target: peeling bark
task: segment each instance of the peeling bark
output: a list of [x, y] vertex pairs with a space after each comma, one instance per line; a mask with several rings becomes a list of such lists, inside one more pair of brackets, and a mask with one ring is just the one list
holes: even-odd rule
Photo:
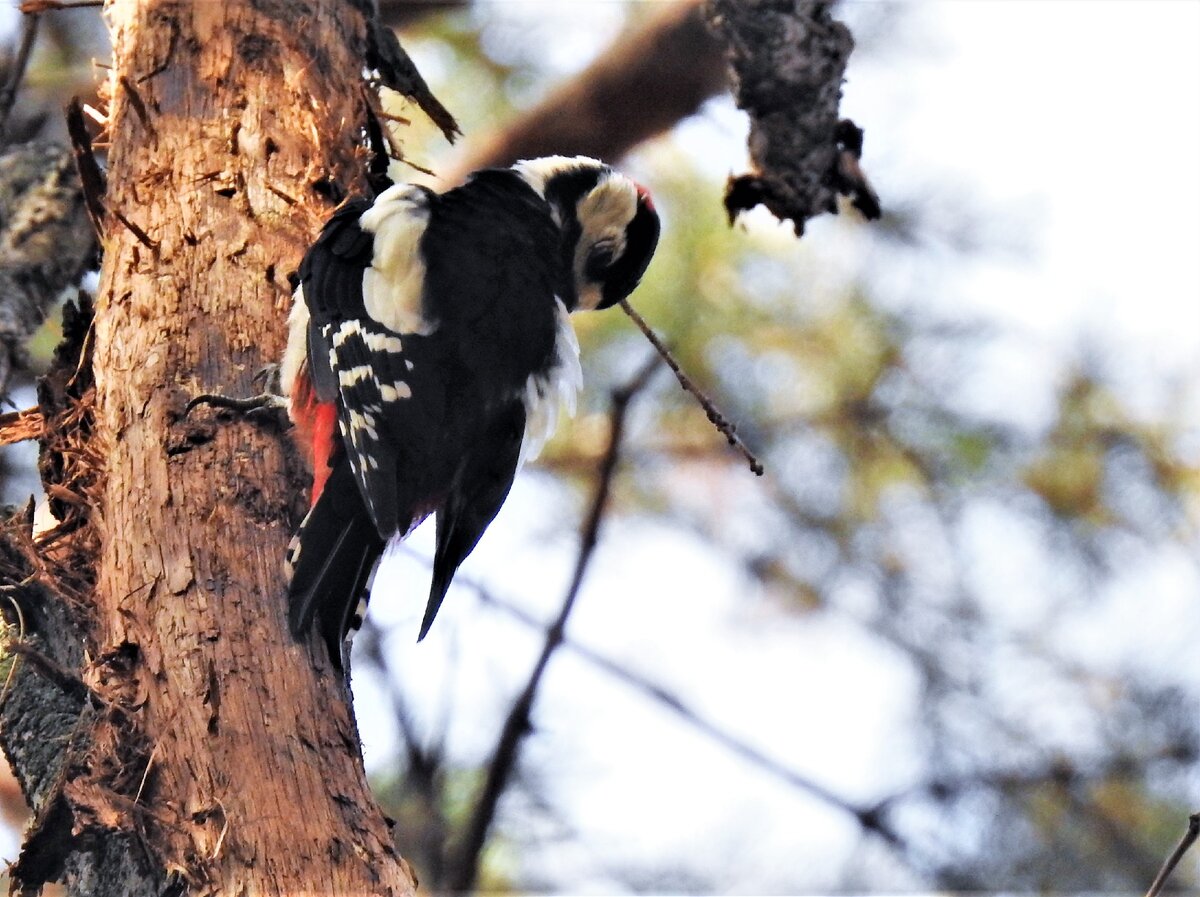
[[8, 615], [8, 657], [19, 666], [3, 705], [4, 745], [37, 817], [13, 874], [31, 893], [44, 881], [62, 877], [72, 894], [410, 894], [415, 883], [367, 786], [347, 689], [316, 649], [294, 643], [285, 629], [282, 558], [307, 482], [298, 457], [278, 426], [202, 412], [185, 419], [181, 412], [189, 396], [207, 390], [248, 394], [254, 373], [282, 352], [289, 274], [331, 208], [329, 198], [361, 184], [367, 111], [360, 76], [366, 51], [366, 23], [355, 6], [338, 0], [243, 0], [221, 3], [115, 0], [106, 7], [115, 50], [107, 86], [109, 159], [101, 279], [92, 331], [63, 356], [45, 391], [43, 469], [58, 525], [34, 537], [27, 516], [12, 520], [0, 541], [0, 569], [23, 613]]
[[0, 156], [0, 397], [5, 395], [10, 374], [24, 363], [24, 344], [43, 322], [49, 309], [64, 290], [76, 282], [89, 263], [94, 263], [95, 239], [85, 209], [82, 191], [70, 152], [49, 142], [34, 142], [7, 148]]
[[709, 0], [709, 21], [726, 45], [736, 78], [736, 102], [751, 118], [749, 149], [755, 172], [730, 179], [725, 203], [731, 221], [740, 213], [762, 203], [781, 220], [791, 220], [798, 236], [803, 233], [805, 222], [823, 212], [837, 212], [837, 195], [846, 195], [867, 218], [879, 218], [879, 202], [858, 165], [864, 133], [850, 121], [840, 119], [841, 84], [854, 41], [847, 27], [832, 18], [829, 0]]

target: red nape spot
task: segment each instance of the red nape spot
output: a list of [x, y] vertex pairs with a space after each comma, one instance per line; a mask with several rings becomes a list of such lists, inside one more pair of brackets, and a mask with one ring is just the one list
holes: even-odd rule
[[311, 503], [315, 505], [331, 473], [330, 460], [337, 446], [337, 413], [334, 403], [318, 403], [314, 410], [312, 433], [312, 457], [314, 481], [313, 485]]
[[655, 211], [655, 207], [649, 191], [645, 187], [634, 181], [634, 186], [636, 187], [639, 199], [650, 211]]

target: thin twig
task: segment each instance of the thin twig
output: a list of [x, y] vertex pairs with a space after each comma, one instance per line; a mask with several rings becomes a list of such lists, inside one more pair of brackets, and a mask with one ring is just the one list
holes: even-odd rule
[[[894, 846], [904, 849], [901, 838], [882, 818], [878, 808], [855, 804], [815, 781], [787, 767], [737, 736], [703, 717], [674, 692], [626, 668], [618, 662], [579, 642], [567, 639], [564, 645], [588, 663], [665, 708], [701, 734], [751, 765], [779, 779], [791, 787], [854, 817], [869, 830]], [[456, 581], [473, 589], [482, 601], [499, 609], [525, 624], [536, 627], [540, 625], [535, 617], [519, 607], [492, 594], [477, 583], [460, 578]]]
[[380, 110], [375, 113], [381, 120], [398, 123], [406, 126], [411, 125], [411, 119], [382, 110]]
[[216, 799], [216, 804], [220, 807], [223, 817], [223, 824], [217, 840], [209, 859], [214, 861], [219, 855], [224, 841], [230, 827], [228, 813], [223, 803], [220, 799]]
[[407, 759], [404, 781], [405, 789], [416, 794], [420, 800], [423, 820], [420, 849], [425, 853], [423, 876], [427, 876], [436, 889], [442, 878], [443, 853], [449, 825], [439, 791], [439, 781], [444, 771], [444, 743], [436, 737], [431, 744], [420, 738], [403, 691], [393, 676], [382, 646], [382, 632], [369, 616], [355, 640], [356, 657], [366, 659], [380, 671], [392, 705], [392, 714], [400, 730]]
[[146, 785], [156, 756], [161, 743], [161, 741], [155, 743], [149, 757], [138, 787], [133, 799], [134, 804], [139, 803], [141, 796]]
[[285, 201], [288, 205], [293, 206], [298, 204], [299, 200], [273, 184], [268, 182], [266, 186], [269, 191]]
[[609, 443], [598, 474], [596, 488], [588, 515], [581, 531], [580, 547], [571, 582], [557, 617], [546, 633], [543, 647], [526, 684], [507, 716], [487, 771], [486, 779], [452, 862], [448, 864], [445, 892], [466, 893], [474, 890], [478, 875], [480, 857], [500, 799], [516, 763], [520, 744], [530, 730], [530, 713], [545, 671], [553, 654], [564, 642], [566, 626], [594, 552], [618, 464], [626, 414], [632, 399], [645, 387], [653, 373], [656, 361], [653, 357], [627, 385], [613, 392]]
[[1194, 813], [1189, 816], [1187, 828], [1183, 836], [1174, 850], [1164, 863], [1147, 892], [1145, 897], [1158, 897], [1170, 876], [1182, 858], [1200, 836], [1200, 813]]
[[30, 14], [25, 16], [22, 22], [20, 39], [18, 47], [7, 82], [0, 87], [0, 142], [2, 142], [8, 119], [14, 104], [16, 95], [24, 76], [37, 34], [39, 18], [36, 14]]
[[[5, 632], [5, 642], [15, 641], [19, 642], [23, 641], [26, 633], [26, 624], [24, 614], [20, 603], [8, 593], [9, 588], [15, 589], [19, 586], [5, 587], [4, 596], [11, 606], [16, 618], [16, 629], [15, 640]], [[19, 665], [19, 655], [13, 658], [9, 666], [9, 670], [2, 688], [0, 688], [0, 707], [4, 704]], [[26, 583], [32, 580], [32, 576], [26, 579]]]
[[[801, 792], [851, 816], [902, 854], [910, 850], [909, 845], [884, 818], [890, 800], [870, 805], [857, 804], [774, 759], [736, 735], [702, 716], [674, 692], [627, 668], [617, 661], [582, 643], [565, 637], [562, 645], [599, 670], [665, 708], [698, 732], [753, 766]], [[454, 583], [472, 590], [482, 602], [496, 608], [526, 626], [540, 629], [544, 625], [537, 617], [512, 602], [493, 593], [480, 582], [467, 576], [458, 575]], [[399, 547], [400, 552], [413, 559], [424, 559], [420, 552], [405, 543]], [[367, 655], [382, 669], [386, 669], [382, 656]]]
[[736, 433], [736, 426], [723, 415], [708, 396], [698, 388], [695, 384], [685, 373], [670, 351], [654, 332], [638, 312], [625, 300], [621, 300], [620, 306], [644, 335], [674, 373], [682, 388], [693, 396], [705, 412], [709, 420], [734, 448], [745, 458], [754, 474], [761, 477], [764, 473], [764, 467], [757, 457], [752, 453]]

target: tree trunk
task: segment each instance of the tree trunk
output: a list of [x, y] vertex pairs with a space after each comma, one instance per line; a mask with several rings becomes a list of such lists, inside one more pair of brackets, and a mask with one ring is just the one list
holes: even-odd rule
[[[95, 386], [90, 435], [77, 455], [95, 460], [89, 487], [99, 506], [53, 550], [95, 563], [95, 584], [83, 607], [66, 599], [73, 587], [42, 570], [47, 601], [59, 601], [84, 641], [84, 651], [50, 650], [36, 631], [49, 615], [30, 613], [28, 640], [51, 657], [24, 656], [45, 680], [59, 664], [59, 690], [69, 695], [74, 666], [86, 697], [54, 778], [15, 766], [40, 815], [14, 873], [30, 887], [62, 874], [73, 893], [297, 894], [406, 894], [414, 884], [367, 785], [347, 688], [315, 649], [293, 643], [285, 628], [282, 559], [307, 483], [286, 433], [272, 423], [182, 410], [197, 391], [250, 394], [253, 374], [281, 354], [289, 295], [287, 277], [330, 210], [330, 195], [354, 184], [362, 169], [364, 24], [361, 12], [345, 0], [113, 1], [107, 8], [115, 54], [107, 88], [109, 155], [103, 264], [91, 348]], [[62, 627], [48, 626], [47, 640], [62, 642]], [[7, 719], [6, 749], [15, 741]]]

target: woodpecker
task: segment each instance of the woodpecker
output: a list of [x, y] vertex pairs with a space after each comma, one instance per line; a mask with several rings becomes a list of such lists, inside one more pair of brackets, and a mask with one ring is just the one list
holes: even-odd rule
[[554, 156], [476, 172], [462, 185], [442, 193], [414, 185], [393, 185], [373, 199], [351, 198], [334, 213], [300, 264], [280, 378], [298, 438], [314, 469], [312, 506], [288, 548], [289, 627], [299, 640], [315, 627], [339, 669], [344, 638], [358, 624], [377, 562], [388, 542], [403, 539], [431, 513], [436, 518], [436, 546], [428, 600], [417, 640], [426, 637], [453, 577], [505, 501], [520, 464], [534, 457], [555, 428], [560, 404], [572, 411], [582, 377], [570, 312], [608, 308], [627, 297], [638, 284], [656, 247], [660, 226], [652, 201], [641, 186], [596, 159]]

